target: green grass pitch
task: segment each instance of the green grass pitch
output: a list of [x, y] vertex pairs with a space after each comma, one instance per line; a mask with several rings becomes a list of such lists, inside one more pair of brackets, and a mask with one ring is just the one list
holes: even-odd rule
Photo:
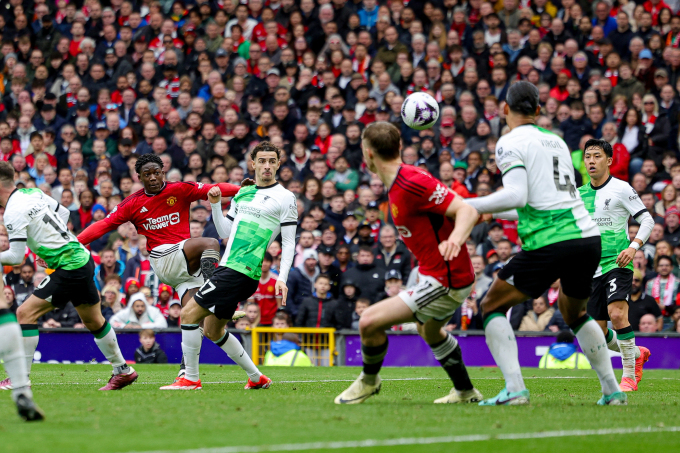
[[[55, 452], [147, 452], [192, 450], [196, 453], [226, 453], [272, 451], [441, 452], [469, 451], [480, 452], [582, 452], [593, 453], [619, 451], [664, 452], [680, 451], [680, 371], [646, 371], [638, 392], [629, 395], [628, 407], [602, 407], [594, 405], [601, 393], [594, 371], [524, 369], [524, 375], [533, 400], [530, 407], [484, 407], [431, 404], [433, 400], [450, 392], [450, 382], [440, 368], [385, 368], [381, 374], [384, 381], [381, 393], [359, 406], [336, 406], [332, 400], [360, 373], [358, 368], [261, 368], [275, 382], [269, 390], [244, 391], [245, 374], [235, 366], [201, 366], [201, 378], [205, 385], [202, 391], [159, 391], [158, 386], [170, 383], [177, 372], [177, 365], [136, 365], [140, 378], [134, 385], [118, 392], [98, 392], [108, 378], [110, 367], [102, 365], [37, 365], [33, 367], [32, 379], [35, 398], [48, 417], [44, 423], [24, 423], [17, 417], [8, 391], [0, 393], [0, 451], [6, 453]], [[504, 385], [499, 370], [494, 368], [471, 368], [472, 381], [486, 397], [494, 396]]]

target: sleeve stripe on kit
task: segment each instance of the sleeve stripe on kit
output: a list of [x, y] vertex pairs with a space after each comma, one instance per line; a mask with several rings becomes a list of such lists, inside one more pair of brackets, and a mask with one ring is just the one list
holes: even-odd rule
[[397, 179], [396, 181], [395, 179], [395, 184], [405, 191], [410, 193], [414, 195], [419, 197], [423, 195], [419, 192], [417, 192], [403, 185], [401, 181]]
[[425, 190], [421, 187], [414, 183], [406, 179], [406, 178], [399, 174], [395, 180], [401, 182], [404, 186], [408, 187], [417, 192], [420, 192], [420, 196], [425, 194]]
[[59, 209], [61, 205], [58, 201], [57, 203], [57, 207], [56, 205], [55, 212], [57, 212], [58, 214], [59, 210]]
[[281, 227], [288, 226], [297, 226], [297, 222], [291, 221], [289, 222], [285, 222], [281, 223]]
[[9, 242], [26, 242], [27, 240], [27, 238], [13, 238], [9, 239]]
[[634, 217], [632, 218], [636, 218], [642, 214], [648, 211], [647, 210], [646, 208], [641, 210], [632, 216]]
[[231, 221], [234, 221], [234, 218], [232, 216], [228, 215], [225, 217]]

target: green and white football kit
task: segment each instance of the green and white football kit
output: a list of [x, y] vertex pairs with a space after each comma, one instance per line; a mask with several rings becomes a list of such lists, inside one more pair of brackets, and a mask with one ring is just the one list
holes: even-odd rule
[[[616, 301], [628, 301], [631, 289], [633, 273], [633, 265], [631, 261], [626, 267], [620, 268], [616, 262], [617, 258], [621, 252], [628, 248], [631, 241], [628, 235], [628, 221], [631, 216], [649, 225], [645, 225], [650, 232], [654, 222], [635, 190], [626, 182], [610, 176], [605, 183], [597, 187], [593, 187], [591, 183], [578, 188], [586, 208], [600, 229], [602, 246], [602, 255], [593, 280], [593, 291], [588, 303], [588, 312], [595, 320], [609, 321], [607, 305]], [[644, 243], [650, 234], [643, 232], [641, 239]]]
[[0, 260], [4, 264], [18, 264], [23, 260], [26, 246], [46, 262], [47, 267], [55, 270], [42, 281], [34, 291], [36, 297], [46, 300], [56, 307], [62, 307], [71, 301], [75, 307], [82, 304], [94, 305], [99, 302], [99, 294], [94, 283], [94, 263], [89, 252], [67, 228], [68, 210], [39, 189], [17, 189], [10, 195], [5, 209], [4, 220], [9, 237], [10, 249], [0, 255]]
[[512, 217], [501, 211], [507, 208], [507, 198], [514, 195], [526, 203], [516, 208], [518, 223], [518, 233], [522, 242], [522, 251], [501, 270], [499, 277], [531, 297], [538, 298], [559, 277], [565, 294], [582, 300], [589, 296], [592, 276], [600, 258], [600, 232], [585, 207], [574, 184], [575, 178], [570, 152], [565, 142], [557, 135], [531, 124], [527, 124], [515, 128], [499, 139], [496, 148], [496, 159], [503, 176], [505, 189], [499, 193], [466, 201], [482, 212], [495, 212], [499, 218]]
[[221, 238], [229, 238], [225, 253], [213, 277], [204, 284], [194, 298], [198, 304], [214, 313], [219, 319], [230, 319], [238, 304], [252, 295], [257, 289], [261, 275], [261, 268], [265, 253], [270, 244], [281, 234], [282, 240], [282, 257], [278, 281], [286, 282], [293, 261], [297, 220], [297, 203], [293, 193], [276, 183], [267, 187], [249, 186], [241, 188], [232, 201], [226, 219], [222, 213], [221, 203], [212, 204], [212, 216], [218, 233]]

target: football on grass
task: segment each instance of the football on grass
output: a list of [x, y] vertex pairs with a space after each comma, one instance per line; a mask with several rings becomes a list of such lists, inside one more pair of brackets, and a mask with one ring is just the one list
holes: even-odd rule
[[439, 106], [435, 99], [427, 93], [419, 92], [412, 94], [407, 97], [402, 105], [401, 113], [403, 120], [407, 126], [417, 130], [423, 130], [432, 127], [436, 122], [439, 116]]

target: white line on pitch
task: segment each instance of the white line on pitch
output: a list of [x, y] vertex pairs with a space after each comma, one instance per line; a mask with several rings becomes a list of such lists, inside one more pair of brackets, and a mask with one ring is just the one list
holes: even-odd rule
[[[274, 380], [274, 384], [307, 383], [324, 383], [347, 382], [354, 382], [356, 379], [330, 379], [326, 380], [284, 380], [280, 381]], [[438, 378], [420, 377], [415, 378], [404, 378], [382, 379], [382, 381], [420, 381], [443, 380], [450, 380], [445, 377]], [[592, 376], [566, 376], [562, 377], [556, 376], [548, 376], [544, 377], [524, 377], [524, 379], [592, 379]], [[32, 385], [92, 385], [99, 384], [104, 381], [86, 382], [62, 383], [50, 383], [46, 382], [36, 383], [32, 383]], [[239, 380], [237, 381], [224, 381], [202, 382], [202, 384], [239, 384], [245, 382], [245, 380]], [[161, 385], [166, 384], [166, 382], [136, 382], [135, 385]], [[502, 380], [502, 376], [497, 377], [484, 377], [476, 378], [473, 380]], [[654, 379], [653, 377], [645, 380]]]
[[[475, 442], [497, 440], [516, 440], [537, 439], [581, 436], [596, 436], [622, 434], [669, 432], [680, 432], [680, 427], [637, 427], [635, 428], [619, 428], [592, 430], [572, 430], [498, 434], [494, 435], [486, 434], [413, 438], [381, 439], [371, 439], [356, 441], [317, 442], [305, 443], [252, 446], [237, 446], [202, 448], [177, 451], [176, 453], [251, 453], [291, 451], [329, 450], [355, 448], [436, 444]], [[170, 450], [159, 450], [141, 453], [166, 453]]]
[[[355, 379], [329, 379], [325, 380], [284, 380], [280, 381], [274, 380], [274, 384], [311, 383], [324, 383], [347, 382], [354, 382]], [[554, 380], [567, 379], [593, 379], [593, 376], [540, 376], [526, 377], [525, 375], [524, 379], [533, 379], [537, 380], [546, 379]], [[104, 380], [95, 382], [72, 382], [50, 383], [46, 382], [32, 383], [33, 386], [42, 385], [48, 386], [57, 385], [95, 385], [100, 384]], [[419, 377], [413, 378], [402, 378], [382, 379], [382, 381], [421, 381], [450, 380], [445, 377], [437, 378]], [[246, 380], [239, 380], [237, 381], [211, 381], [201, 382], [205, 385], [220, 384], [241, 384]], [[168, 382], [136, 382], [135, 385], [164, 385]], [[483, 377], [473, 378], [473, 380], [503, 380], [502, 376], [497, 377]], [[645, 378], [645, 380], [680, 380], [680, 378]]]

